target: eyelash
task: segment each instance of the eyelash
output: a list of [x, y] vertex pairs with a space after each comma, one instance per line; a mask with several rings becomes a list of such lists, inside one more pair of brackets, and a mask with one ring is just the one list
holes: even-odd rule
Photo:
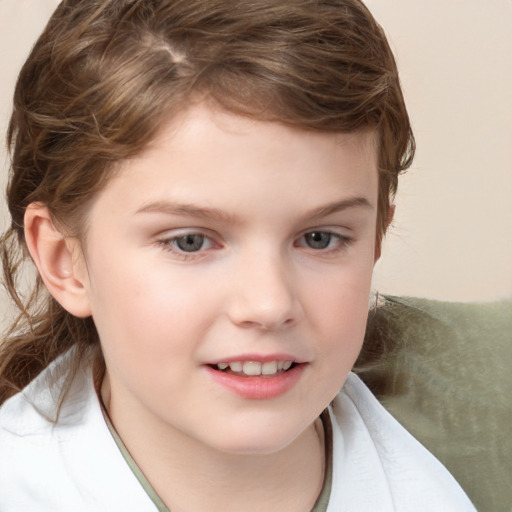
[[[182, 234], [159, 240], [156, 243], [166, 251], [183, 260], [197, 259], [204, 256], [206, 251], [216, 246], [221, 247], [211, 237], [201, 232], [190, 231]], [[326, 229], [306, 231], [298, 238], [294, 244], [295, 247], [304, 247], [311, 250], [316, 253], [329, 254], [336, 254], [342, 251], [348, 247], [353, 243], [353, 239], [330, 230]], [[329, 238], [327, 247], [314, 248], [305, 243], [300, 243], [309, 235], [327, 235]], [[178, 242], [192, 236], [197, 236], [202, 237], [201, 246], [198, 250], [186, 251], [178, 246]], [[329, 247], [332, 243], [334, 239], [335, 244], [333, 247]], [[205, 241], [209, 247], [204, 247]]]

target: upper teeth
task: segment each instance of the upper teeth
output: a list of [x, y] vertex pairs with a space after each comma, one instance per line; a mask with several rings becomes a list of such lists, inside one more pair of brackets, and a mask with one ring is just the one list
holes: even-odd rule
[[219, 370], [224, 370], [229, 367], [233, 372], [242, 373], [249, 376], [268, 375], [273, 375], [280, 371], [287, 370], [292, 366], [292, 361], [271, 361], [263, 363], [254, 361], [248, 361], [244, 362], [238, 361], [235, 361], [228, 363], [221, 362], [216, 365]]

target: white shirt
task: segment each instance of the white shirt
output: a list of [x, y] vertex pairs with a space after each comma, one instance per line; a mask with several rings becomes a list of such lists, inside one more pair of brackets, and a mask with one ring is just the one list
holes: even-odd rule
[[[155, 512], [155, 507], [122, 456], [105, 422], [93, 383], [91, 371], [80, 371], [75, 378], [62, 406], [58, 422], [54, 424], [61, 385], [67, 370], [67, 356], [62, 356], [18, 394], [9, 399], [0, 409], [0, 512]], [[333, 430], [333, 473], [332, 488], [327, 512], [433, 512], [475, 511], [472, 504], [448, 471], [387, 412], [357, 376], [351, 374], [329, 409]]]

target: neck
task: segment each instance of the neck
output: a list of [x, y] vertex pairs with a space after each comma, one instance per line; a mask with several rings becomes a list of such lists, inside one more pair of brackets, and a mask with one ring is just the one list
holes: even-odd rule
[[107, 384], [103, 383], [101, 394], [115, 428], [130, 454], [162, 500], [172, 512], [183, 512], [193, 510], [197, 512], [231, 512], [243, 510], [247, 512], [265, 511], [296, 512], [310, 512], [322, 488], [324, 475], [324, 440], [322, 424], [320, 419], [308, 427], [291, 444], [271, 454], [243, 455], [220, 452], [207, 446], [168, 426], [129, 421], [110, 399]]

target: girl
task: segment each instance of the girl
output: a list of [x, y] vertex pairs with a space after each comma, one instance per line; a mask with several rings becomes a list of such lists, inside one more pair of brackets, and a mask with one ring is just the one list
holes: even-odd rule
[[[21, 312], [0, 348], [0, 509], [4, 512], [24, 510], [72, 511], [208, 511], [473, 510], [472, 505], [448, 472], [386, 413], [360, 380], [349, 372], [363, 344], [372, 270], [393, 211], [390, 202], [396, 190], [398, 173], [410, 165], [415, 148], [394, 60], [382, 31], [362, 4], [355, 0], [234, 1], [174, 0], [66, 0], [61, 3], [31, 53], [18, 79], [8, 137], [13, 159], [7, 197], [13, 222], [2, 241], [5, 280]], [[27, 250], [38, 271], [35, 287], [26, 301], [17, 290], [17, 272]]]

